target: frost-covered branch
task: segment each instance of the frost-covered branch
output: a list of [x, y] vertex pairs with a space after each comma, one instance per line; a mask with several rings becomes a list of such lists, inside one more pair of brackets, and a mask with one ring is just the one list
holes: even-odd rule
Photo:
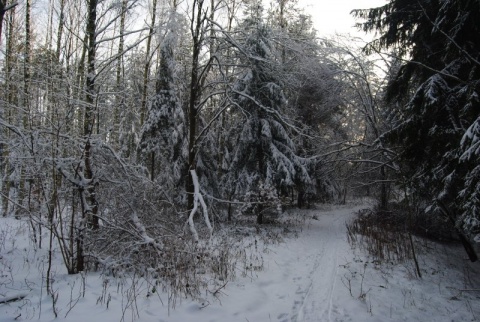
[[[284, 116], [280, 114], [280, 112], [274, 109], [268, 107], [264, 105], [254, 97], [250, 95], [249, 95], [243, 91], [239, 91], [232, 87], [231, 89], [233, 94], [234, 93], [248, 99], [252, 101], [256, 106], [264, 110], [268, 113], [276, 116], [280, 122], [296, 132], [297, 133], [303, 135], [302, 129], [287, 121]], [[236, 105], [240, 107], [238, 104], [234, 103]]]
[[198, 210], [198, 203], [200, 203], [204, 217], [204, 221], [208, 228], [210, 233], [210, 238], [213, 233], [213, 228], [210, 221], [208, 214], [208, 210], [206, 204], [200, 191], [200, 186], [199, 182], [198, 177], [195, 170], [190, 170], [191, 175], [194, 187], [194, 199], [193, 207], [190, 213], [188, 220], [189, 227], [195, 241], [198, 242], [199, 238], [197, 230], [196, 230], [193, 218], [195, 214]]
[[131, 45], [127, 46], [128, 47], [123, 51], [122, 52], [112, 56], [107, 60], [103, 62], [102, 63], [103, 66], [99, 65], [97, 66], [98, 70], [96, 75], [94, 75], [94, 80], [106, 69], [110, 67], [111, 67], [112, 63], [118, 60], [118, 58], [122, 56], [126, 53], [133, 49], [138, 47], [139, 44], [149, 37], [149, 35], [147, 35], [142, 38], [141, 38]]
[[[112, 36], [113, 37], [103, 38], [101, 39], [96, 41], [96, 45], [98, 45], [104, 42], [112, 41], [125, 36], [138, 33], [149, 30], [148, 26], [144, 28], [140, 29], [126, 32], [120, 35]], [[141, 38], [139, 42], [138, 40], [133, 46], [136, 46], [141, 42], [147, 38], [148, 38], [149, 35], [148, 35], [143, 38]], [[122, 56], [122, 55], [128, 51], [128, 50], [121, 53], [117, 53], [116, 57]]]

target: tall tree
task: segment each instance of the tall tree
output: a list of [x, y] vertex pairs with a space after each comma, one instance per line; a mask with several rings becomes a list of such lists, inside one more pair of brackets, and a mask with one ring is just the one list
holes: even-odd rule
[[86, 45], [87, 59], [86, 92], [85, 107], [83, 122], [83, 138], [84, 142], [83, 153], [83, 175], [86, 185], [85, 187], [80, 187], [80, 192], [82, 201], [82, 209], [85, 225], [78, 227], [79, 231], [76, 248], [77, 249], [76, 266], [73, 272], [79, 272], [85, 270], [84, 247], [85, 235], [87, 226], [95, 229], [99, 229], [99, 220], [97, 216], [98, 210], [98, 204], [96, 194], [97, 187], [95, 181], [93, 169], [93, 157], [92, 136], [94, 132], [95, 122], [97, 93], [96, 92], [96, 55], [97, 45], [96, 41], [97, 37], [97, 8], [98, 0], [88, 0], [87, 5], [87, 20], [86, 33], [88, 37], [88, 41]]
[[148, 80], [149, 76], [152, 57], [151, 52], [151, 48], [152, 40], [154, 33], [156, 21], [157, 0], [153, 0], [151, 8], [151, 19], [148, 32], [149, 32], [147, 39], [144, 68], [143, 73], [143, 81], [142, 96], [140, 116], [140, 125], [144, 126], [143, 125], [145, 118], [145, 114], [147, 105], [148, 87]]
[[128, 155], [128, 142], [119, 142], [120, 133], [122, 130], [120, 126], [120, 115], [124, 113], [127, 108], [126, 103], [126, 95], [123, 76], [124, 72], [124, 57], [125, 37], [126, 19], [128, 0], [122, 0], [119, 10], [120, 21], [119, 25], [118, 46], [116, 58], [115, 96], [115, 105], [113, 108], [114, 119], [113, 117], [113, 130], [111, 131], [112, 141], [114, 144], [118, 143], [118, 148], [123, 149], [124, 155]]
[[[475, 40], [480, 34], [480, 28], [477, 22], [480, 17], [480, 4], [476, 1], [444, 0], [425, 1], [409, 0], [391, 0], [387, 5], [378, 8], [353, 11], [357, 16], [366, 19], [362, 26], [367, 31], [378, 30], [382, 35], [369, 46], [375, 51], [395, 49], [405, 61], [387, 88], [387, 99], [391, 102], [400, 101], [403, 96], [409, 97], [408, 103], [395, 109], [395, 128], [386, 135], [390, 142], [400, 147], [399, 152], [404, 165], [404, 176], [409, 179], [410, 188], [432, 204], [472, 238], [480, 237], [480, 219], [478, 194], [473, 188], [477, 186], [480, 179], [478, 175], [478, 152], [475, 148], [477, 133], [476, 129], [479, 115], [480, 67], [480, 44]], [[467, 246], [470, 258], [475, 261], [476, 254]]]
[[[4, 0], [2, 2], [4, 11], [2, 17], [7, 13], [7, 8], [9, 8], [7, 19], [7, 31], [5, 57], [5, 78], [4, 87], [5, 99], [0, 107], [0, 119], [4, 120], [8, 124], [14, 124], [13, 119], [15, 118], [14, 107], [18, 102], [18, 85], [15, 81], [14, 71], [20, 56], [18, 52], [18, 32], [15, 5], [9, 7]], [[1, 203], [3, 214], [8, 215], [14, 207], [9, 197], [14, 183], [12, 176], [13, 172], [12, 164], [16, 163], [11, 158], [13, 153], [9, 147], [9, 139], [12, 133], [5, 124], [2, 124], [2, 135], [0, 141], [0, 161], [2, 202]]]
[[[261, 7], [250, 8], [251, 14], [239, 28], [245, 29], [245, 38], [241, 47], [241, 61], [248, 67], [238, 78], [232, 89], [232, 100], [235, 106], [241, 110], [245, 118], [240, 131], [233, 153], [229, 176], [234, 184], [234, 191], [239, 194], [254, 191], [258, 193], [261, 186], [274, 188], [279, 194], [299, 185], [311, 185], [312, 181], [307, 166], [307, 161], [296, 155], [296, 148], [290, 134], [290, 122], [283, 114], [283, 107], [286, 103], [283, 91], [283, 84], [279, 71], [281, 70], [270, 30], [262, 21]], [[262, 223], [262, 212], [258, 211], [257, 222]]]
[[[333, 45], [324, 41], [318, 41], [311, 17], [304, 13], [297, 0], [273, 0], [268, 15], [268, 25], [274, 34], [276, 50], [280, 53], [278, 59], [281, 63], [281, 70], [284, 93], [288, 102], [282, 110], [283, 116], [295, 121], [299, 131], [294, 131], [292, 137], [296, 143], [297, 154], [308, 158], [313, 154], [321, 154], [320, 150], [326, 150], [325, 146], [331, 143], [324, 140], [327, 132], [336, 133], [340, 127], [339, 121], [340, 107], [342, 103], [340, 95], [343, 87], [338, 76], [340, 71], [331, 58], [333, 52], [337, 51]], [[310, 173], [315, 173], [316, 188], [298, 186], [297, 197], [298, 205], [304, 204], [309, 199], [326, 200], [334, 198], [334, 181], [325, 166], [325, 157], [309, 158]]]
[[13, 1], [9, 2], [8, 0], [0, 0], [0, 42], [1, 40], [1, 39], [3, 27], [4, 15], [5, 17], [6, 12], [12, 9], [19, 4], [18, 3], [17, 1]]
[[147, 117], [145, 123], [142, 128], [140, 147], [142, 153], [148, 160], [150, 175], [152, 181], [156, 179], [170, 190], [179, 186], [181, 182], [181, 178], [186, 175], [185, 167], [186, 161], [185, 148], [183, 143], [185, 142], [185, 117], [180, 100], [176, 82], [174, 78], [176, 70], [176, 62], [174, 56], [174, 49], [177, 45], [176, 42], [178, 38], [178, 23], [176, 13], [172, 11], [167, 33], [161, 44], [160, 52], [161, 54], [161, 59], [157, 77], [155, 94], [148, 105]]
[[[205, 0], [194, 0], [191, 8], [190, 17], [191, 49], [192, 53], [191, 60], [189, 84], [189, 94], [187, 112], [188, 136], [188, 171], [195, 170], [197, 166], [198, 156], [198, 142], [199, 144], [198, 130], [201, 105], [201, 100], [203, 93], [203, 86], [211, 65], [210, 61], [202, 65], [202, 49], [207, 45], [207, 24], [208, 26], [207, 12], [208, 5]], [[188, 175], [186, 186], [187, 198], [187, 206], [189, 210], [193, 209], [194, 201], [194, 184], [192, 176]]]

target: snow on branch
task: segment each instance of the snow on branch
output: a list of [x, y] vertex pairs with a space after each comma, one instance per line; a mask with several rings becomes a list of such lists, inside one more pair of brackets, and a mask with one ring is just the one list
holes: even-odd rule
[[[250, 95], [242, 91], [239, 91], [234, 88], [231, 88], [232, 93], [239, 95], [239, 96], [249, 100], [258, 107], [262, 109], [266, 112], [277, 117], [279, 122], [280, 122], [294, 131], [299, 134], [303, 134], [300, 128], [286, 120], [286, 118], [279, 113], [279, 112], [274, 109], [264, 105], [253, 96]], [[243, 108], [233, 101], [234, 100], [229, 99], [230, 102], [241, 109], [243, 109]]]
[[471, 125], [465, 133], [461, 141], [461, 146], [463, 147], [464, 151], [460, 158], [463, 161], [470, 160], [480, 155], [480, 117], [478, 117], [476, 121]]
[[200, 202], [203, 211], [205, 223], [208, 227], [210, 234], [210, 238], [213, 232], [213, 228], [210, 222], [208, 214], [208, 210], [205, 202], [203, 197], [200, 192], [200, 186], [199, 182], [198, 177], [195, 170], [190, 170], [194, 187], [194, 204], [189, 216], [188, 221], [189, 227], [195, 241], [198, 242], [199, 238], [193, 219], [194, 214], [198, 211], [198, 203]]
[[133, 210], [131, 214], [131, 219], [133, 224], [137, 230], [140, 238], [141, 238], [143, 244], [149, 244], [153, 246], [158, 250], [164, 249], [163, 248], [163, 246], [161, 242], [159, 242], [150, 236], [148, 234], [145, 227], [141, 222], [135, 210]]
[[23, 299], [27, 296], [28, 296], [28, 293], [24, 292], [25, 293], [21, 293], [11, 296], [4, 296], [0, 297], [0, 304], [7, 304], [13, 302], [19, 301]]

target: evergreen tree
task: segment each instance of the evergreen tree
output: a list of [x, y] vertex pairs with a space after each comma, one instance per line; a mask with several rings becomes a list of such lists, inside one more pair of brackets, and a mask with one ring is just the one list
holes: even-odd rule
[[[480, 2], [467, 0], [391, 0], [387, 5], [374, 9], [353, 11], [357, 16], [366, 19], [363, 28], [367, 31], [376, 30], [381, 32], [381, 36], [371, 44], [371, 48], [378, 50], [395, 48], [406, 61], [400, 68], [387, 88], [387, 99], [393, 103], [402, 101], [402, 97], [409, 97], [408, 103], [395, 109], [395, 128], [385, 136], [391, 143], [399, 147], [401, 159], [404, 165], [404, 176], [410, 179], [410, 188], [446, 214], [473, 239], [480, 239], [480, 220], [478, 188], [480, 179], [479, 170], [478, 132], [480, 76], [480, 43], [476, 40], [480, 34]], [[469, 254], [472, 260], [477, 257], [473, 254]]]
[[176, 36], [174, 30], [169, 30], [167, 36], [163, 41], [161, 47], [161, 59], [157, 78], [155, 95], [148, 105], [147, 117], [142, 129], [140, 145], [140, 150], [142, 154], [147, 160], [149, 167], [151, 180], [157, 180], [165, 184], [171, 188], [181, 186], [181, 178], [185, 175], [186, 155], [184, 143], [185, 141], [185, 116], [178, 95], [174, 78], [176, 69], [173, 49], [175, 45]]
[[[280, 70], [282, 82], [282, 89], [287, 102], [282, 107], [282, 116], [294, 121], [299, 131], [292, 132], [291, 138], [295, 143], [297, 156], [309, 157], [313, 154], [324, 154], [326, 145], [332, 142], [325, 142], [326, 133], [332, 131], [337, 132], [339, 127], [339, 119], [341, 100], [342, 82], [338, 79], [339, 69], [328, 57], [333, 48], [325, 49], [325, 42], [319, 42], [314, 29], [312, 19], [299, 5], [299, 0], [272, 0], [267, 15], [267, 24], [275, 41], [275, 50]], [[327, 173], [334, 174], [325, 165], [325, 158], [314, 158], [308, 162], [309, 173], [315, 178], [315, 188], [298, 185], [297, 204], [300, 208], [307, 202], [315, 200], [320, 201], [332, 200], [334, 196], [333, 192], [335, 179]]]
[[[272, 187], [278, 193], [284, 193], [295, 187], [312, 185], [306, 161], [295, 154], [296, 148], [289, 132], [288, 121], [282, 113], [283, 107], [286, 104], [278, 61], [269, 28], [264, 25], [261, 20], [261, 10], [251, 10], [254, 14], [241, 26], [247, 33], [242, 46], [243, 61], [248, 67], [237, 80], [232, 89], [232, 100], [235, 106], [239, 108], [245, 117], [233, 153], [228, 180], [236, 183], [234, 189], [238, 195], [256, 191], [261, 195], [260, 187], [269, 191]], [[262, 222], [261, 210], [258, 214], [258, 222]]]

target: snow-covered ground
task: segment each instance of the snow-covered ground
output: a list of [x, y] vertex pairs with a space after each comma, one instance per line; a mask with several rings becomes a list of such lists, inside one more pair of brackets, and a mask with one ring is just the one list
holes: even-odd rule
[[[422, 279], [416, 278], [413, 265], [409, 263], [395, 266], [375, 263], [359, 250], [351, 248], [347, 241], [345, 222], [351, 219], [355, 211], [365, 206], [352, 206], [325, 206], [299, 213], [307, 218], [298, 232], [298, 238], [287, 238], [283, 243], [260, 246], [262, 269], [253, 268], [246, 274], [237, 274], [237, 278], [218, 290], [215, 297], [208, 291], [201, 300], [184, 299], [175, 303], [175, 309], [169, 309], [168, 295], [157, 291], [152, 293], [152, 286], [139, 279], [131, 281], [135, 287], [95, 274], [68, 276], [62, 266], [60, 254], [55, 255], [53, 290], [57, 296], [53, 298], [44, 291], [47, 263], [45, 250], [34, 250], [27, 238], [28, 226], [10, 218], [0, 218], [0, 302], [11, 299], [8, 303], [0, 304], [0, 322], [33, 320], [54, 321], [53, 302], [58, 316], [57, 320], [89, 322], [100, 321], [193, 321], [197, 322], [222, 321], [396, 321], [474, 321], [480, 318], [480, 264], [468, 262], [461, 247], [417, 240]], [[17, 296], [24, 299], [13, 301]]]

